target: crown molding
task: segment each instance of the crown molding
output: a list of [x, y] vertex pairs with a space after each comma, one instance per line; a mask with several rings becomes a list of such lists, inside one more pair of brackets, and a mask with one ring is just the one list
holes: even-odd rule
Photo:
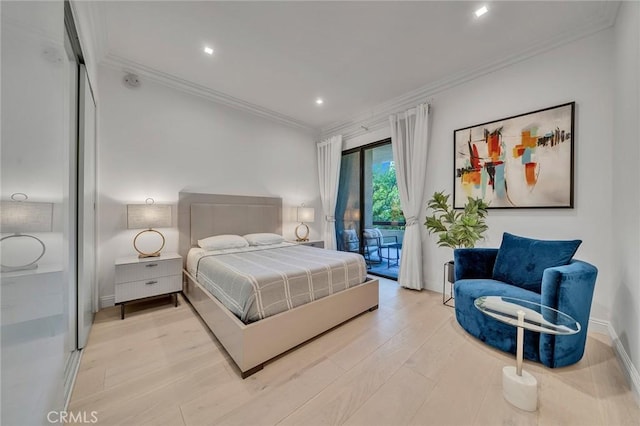
[[209, 88], [204, 86], [144, 65], [111, 53], [107, 53], [102, 63], [105, 65], [122, 72], [129, 72], [143, 76], [161, 84], [168, 86], [181, 91], [186, 92], [229, 107], [278, 122], [285, 125], [317, 134], [319, 129], [308, 124], [288, 116], [243, 100]]
[[[80, 42], [85, 56], [90, 56], [96, 65], [101, 62], [107, 50], [108, 43], [107, 28], [104, 7], [100, 2], [71, 0], [70, 4], [74, 17], [77, 30], [80, 36]], [[89, 47], [84, 44], [85, 41], [89, 43]]]
[[564, 45], [604, 30], [614, 25], [620, 5], [620, 1], [609, 1], [603, 3], [593, 19], [580, 26], [552, 38], [540, 41], [532, 45], [527, 49], [499, 60], [495, 60], [472, 69], [465, 70], [389, 100], [345, 120], [333, 123], [321, 129], [321, 140], [336, 134], [341, 134], [345, 140], [362, 135], [386, 126], [390, 115], [413, 107], [420, 102], [432, 103], [435, 95], [439, 93], [483, 76], [531, 58]]
[[92, 40], [94, 51], [94, 59], [96, 63], [100, 63], [104, 58], [108, 50], [108, 28], [106, 20], [106, 11], [103, 2], [87, 1], [75, 1], [71, 3], [81, 4], [86, 10], [91, 30], [89, 33]]
[[99, 101], [99, 93], [97, 83], [98, 65], [103, 59], [108, 45], [107, 28], [104, 8], [103, 4], [99, 2], [72, 0], [70, 5], [74, 18], [81, 48], [83, 53], [85, 65], [89, 76], [89, 80], [93, 83], [92, 88], [94, 96], [97, 102]]
[[603, 28], [613, 27], [615, 24], [622, 1], [618, 0], [608, 0], [608, 1], [600, 5], [600, 12], [601, 20], [607, 25]]

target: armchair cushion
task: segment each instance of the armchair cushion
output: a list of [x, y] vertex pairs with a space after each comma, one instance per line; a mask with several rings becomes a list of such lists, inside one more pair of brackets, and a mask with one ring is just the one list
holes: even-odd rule
[[359, 252], [359, 240], [355, 229], [346, 229], [342, 231], [343, 249], [350, 252]]
[[365, 228], [363, 231], [363, 235], [364, 251], [365, 259], [369, 262], [373, 262], [378, 263], [382, 260], [380, 256], [379, 248], [382, 243], [383, 236], [381, 231], [376, 228]]
[[[463, 279], [456, 281], [454, 286], [455, 304], [455, 313], [458, 323], [468, 332], [483, 342], [506, 352], [516, 353], [516, 340], [517, 328], [499, 321], [479, 311], [474, 304], [475, 299], [484, 296], [491, 295], [512, 297], [540, 304], [540, 294], [499, 281], [488, 279]], [[524, 358], [534, 361], [540, 361], [539, 351], [540, 341], [540, 333], [525, 330], [524, 343]]]
[[493, 270], [493, 279], [501, 281], [529, 290], [540, 293], [541, 289], [543, 273], [548, 268], [566, 265], [570, 262], [582, 241], [580, 240], [552, 240], [554, 241], [532, 239], [514, 235], [504, 232], [501, 246], [498, 252]]
[[493, 274], [494, 264], [498, 253], [498, 249], [492, 248], [460, 248], [454, 250], [454, 256], [455, 280], [487, 278], [491, 278]]
[[371, 228], [369, 229], [364, 229], [363, 232], [363, 237], [367, 240], [373, 240], [368, 243], [370, 245], [379, 245], [380, 242], [383, 236], [381, 231], [379, 229], [375, 228]]

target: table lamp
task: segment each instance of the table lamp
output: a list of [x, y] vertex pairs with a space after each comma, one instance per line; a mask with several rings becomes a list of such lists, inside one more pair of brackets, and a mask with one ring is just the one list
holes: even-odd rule
[[38, 269], [37, 263], [44, 255], [46, 251], [46, 247], [43, 241], [33, 235], [25, 234], [25, 232], [52, 232], [53, 203], [27, 202], [28, 196], [23, 193], [14, 193], [11, 197], [11, 201], [2, 201], [0, 205], [0, 232], [5, 233], [13, 233], [13, 235], [6, 236], [0, 239], [0, 243], [13, 239], [28, 239], [35, 240], [41, 247], [35, 253], [31, 253], [27, 245], [22, 248], [21, 252], [26, 253], [27, 261], [21, 264], [15, 265], [6, 265], [0, 263], [2, 272]]
[[[309, 235], [309, 227], [303, 222], [308, 222], [310, 223], [314, 221], [314, 208], [306, 207], [302, 206], [297, 208], [297, 221], [301, 222], [295, 229], [296, 241], [302, 242], [303, 241], [309, 241], [308, 237]], [[302, 235], [299, 233], [303, 232]]]
[[[171, 205], [165, 205], [155, 204], [153, 198], [148, 198], [145, 204], [131, 204], [127, 205], [127, 229], [135, 229], [148, 228], [138, 233], [134, 238], [133, 243], [134, 248], [139, 254], [138, 258], [155, 257], [160, 256], [165, 244], [165, 239], [163, 234], [152, 228], [170, 227], [172, 223], [171, 210]], [[138, 238], [144, 233], [156, 233], [161, 237], [162, 241], [159, 248], [150, 252], [146, 252], [139, 249], [137, 242]]]
[[343, 222], [349, 222], [349, 228], [353, 228], [359, 224], [360, 220], [360, 210], [357, 208], [347, 208], [345, 211], [343, 220], [345, 221]]

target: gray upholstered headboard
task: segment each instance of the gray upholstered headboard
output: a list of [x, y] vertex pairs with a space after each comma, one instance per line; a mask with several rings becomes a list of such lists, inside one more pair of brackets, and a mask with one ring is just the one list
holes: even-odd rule
[[263, 197], [209, 194], [180, 192], [178, 207], [179, 252], [185, 260], [190, 248], [197, 245], [197, 240], [215, 235], [232, 234], [243, 235], [248, 233], [265, 232], [282, 234], [282, 199], [274, 197]]

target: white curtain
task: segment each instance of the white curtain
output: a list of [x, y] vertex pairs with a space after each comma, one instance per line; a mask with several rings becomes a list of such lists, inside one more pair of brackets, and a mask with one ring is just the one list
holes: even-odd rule
[[422, 203], [425, 185], [429, 136], [429, 104], [420, 104], [415, 108], [399, 114], [390, 116], [393, 155], [395, 163], [397, 182], [402, 210], [406, 219], [406, 223], [398, 281], [400, 285], [407, 288], [421, 290], [423, 279], [421, 229], [421, 221], [417, 219], [422, 211]]
[[323, 226], [325, 249], [337, 249], [335, 231], [335, 213], [337, 198], [340, 168], [342, 153], [342, 135], [336, 135], [317, 144], [320, 194], [323, 210]]

